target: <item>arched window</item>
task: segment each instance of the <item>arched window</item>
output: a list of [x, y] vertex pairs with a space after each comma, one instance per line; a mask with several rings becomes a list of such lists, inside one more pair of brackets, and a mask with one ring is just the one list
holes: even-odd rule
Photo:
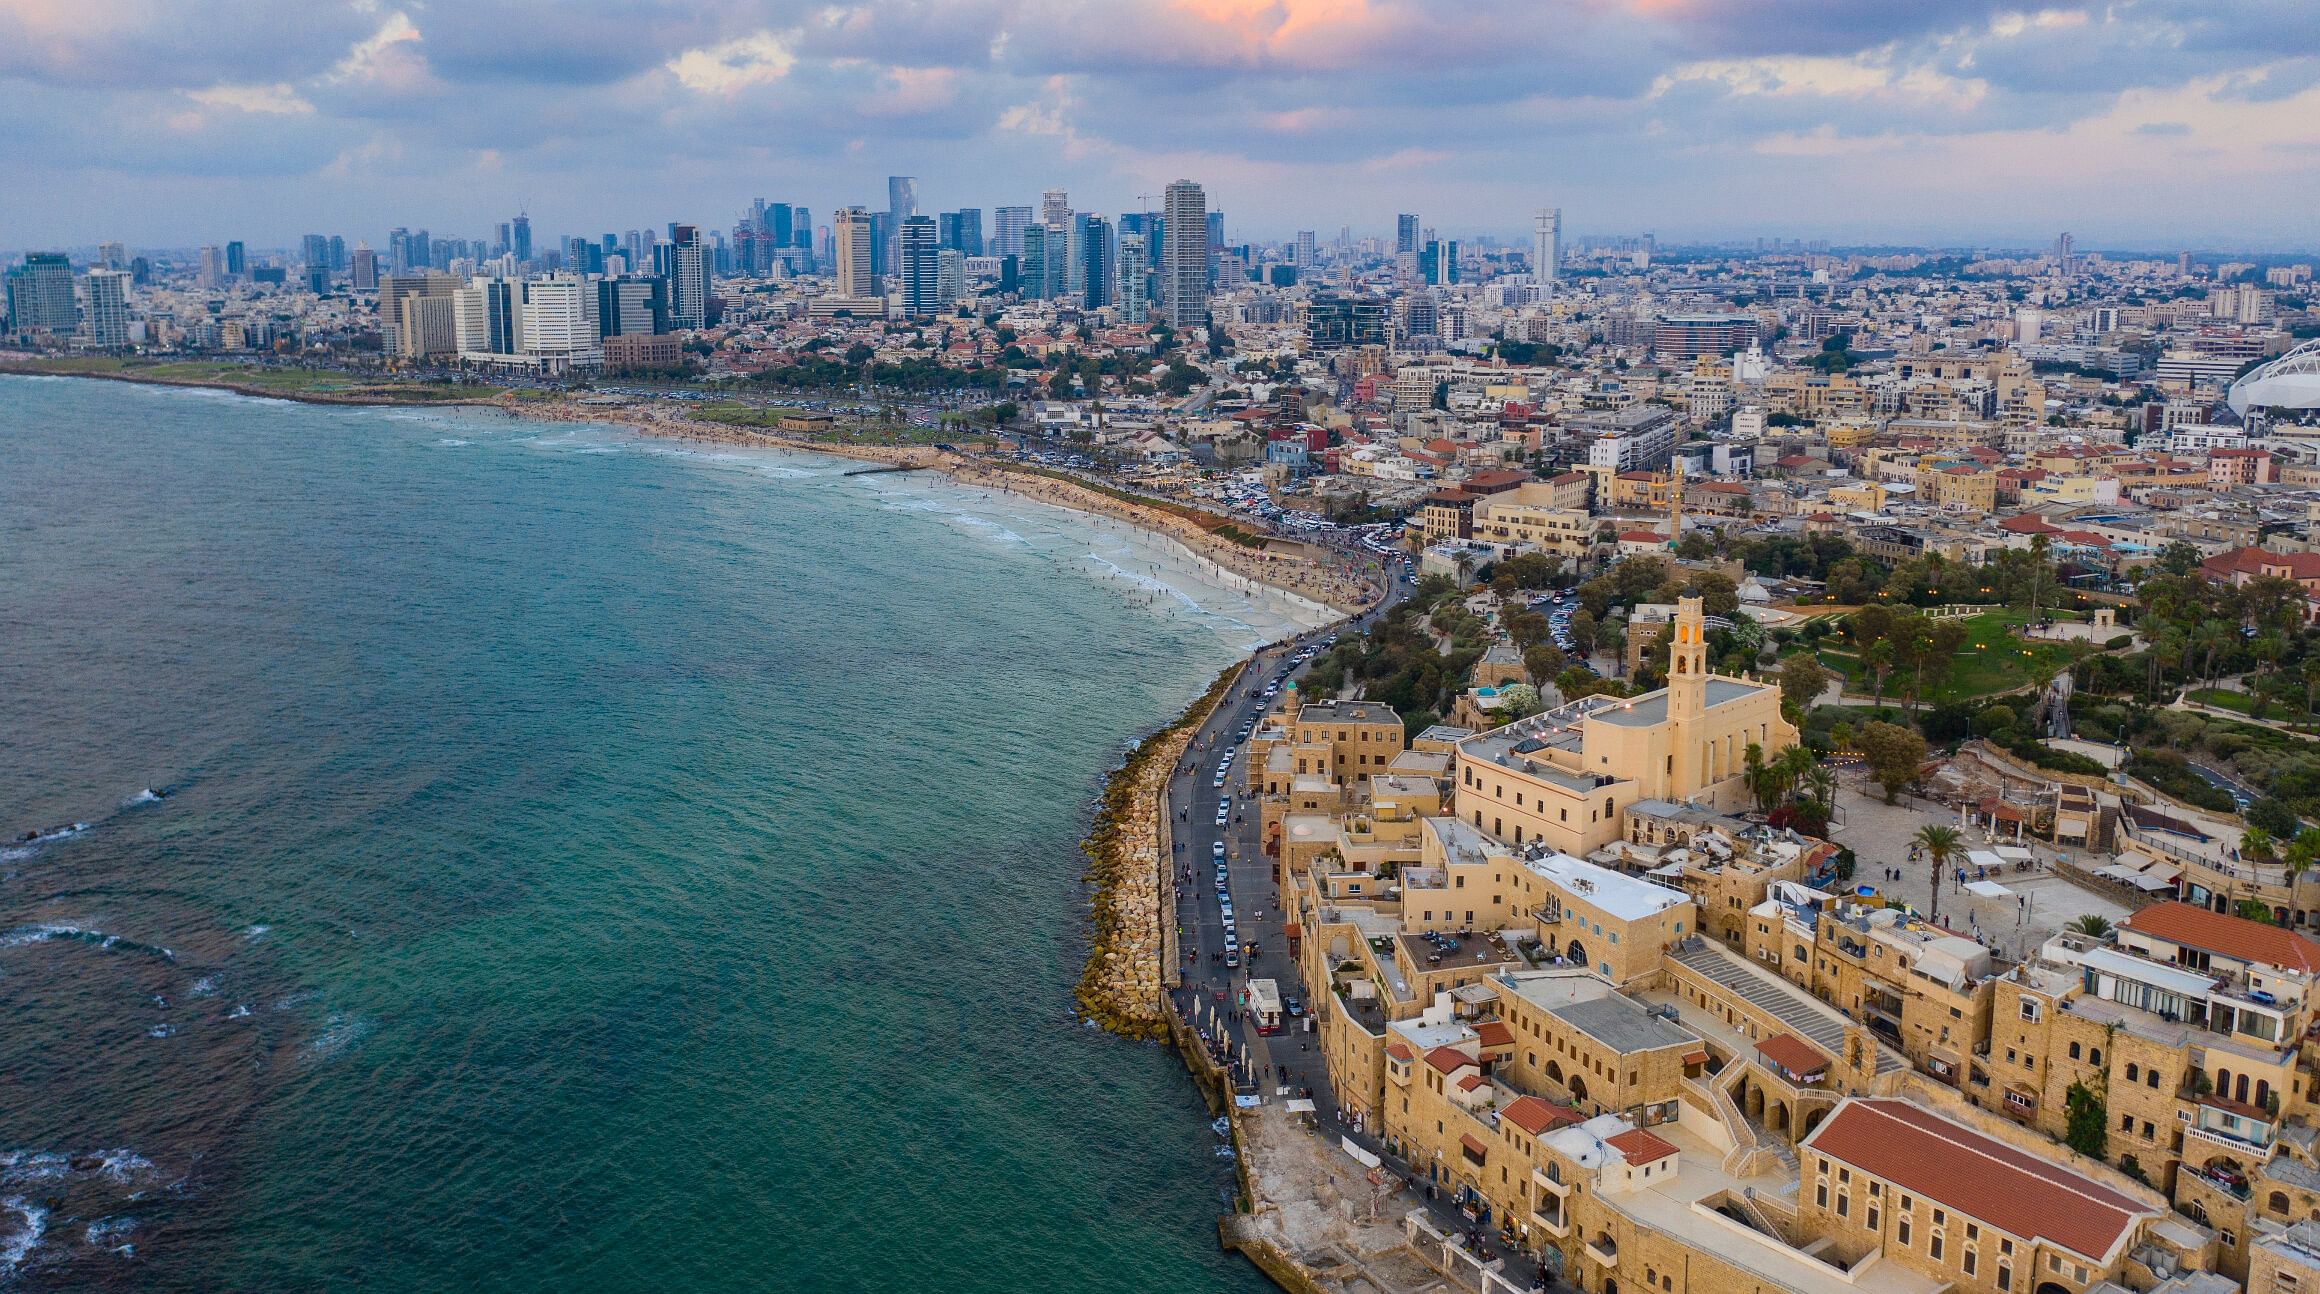
[[2288, 1212], [2289, 1203], [2287, 1195], [2280, 1191], [2272, 1191], [2267, 1198], [2267, 1207], [2269, 1211], [2283, 1216]]
[[2131, 1083], [2140, 1080], [2141, 1073], [2140, 1068], [2137, 1064], [2131, 1062], [2127, 1065], [2125, 1076], [2127, 1081]]
[[2103, 1062], [2103, 1054], [2099, 1048], [2091, 1048], [2089, 1060], [2091, 1065], [2100, 1066]]
[[2069, 1044], [2068, 1049], [2068, 1055], [2071, 1059], [2076, 1060], [2081, 1058], [2082, 1052], [2081, 1044], [2074, 1041]]
[[2146, 1079], [2146, 1085], [2151, 1089], [2156, 1090], [2160, 1088], [2160, 1074], [2155, 1068], [2147, 1072]]

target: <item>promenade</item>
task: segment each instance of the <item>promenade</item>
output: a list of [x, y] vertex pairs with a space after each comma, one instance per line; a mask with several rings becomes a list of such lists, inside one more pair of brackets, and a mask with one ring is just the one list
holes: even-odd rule
[[[1212, 1057], [1228, 1057], [1226, 1071], [1239, 1108], [1254, 1217], [1229, 1221], [1227, 1230], [1259, 1239], [1292, 1260], [1321, 1288], [1407, 1291], [1481, 1289], [1468, 1260], [1456, 1259], [1469, 1278], [1451, 1282], [1413, 1249], [1402, 1219], [1414, 1209], [1426, 1209], [1438, 1230], [1455, 1237], [1471, 1226], [1444, 1197], [1431, 1199], [1411, 1187], [1411, 1168], [1386, 1154], [1381, 1143], [1341, 1122], [1328, 1074], [1303, 1017], [1285, 1020], [1282, 1032], [1268, 1038], [1231, 1014], [1250, 979], [1272, 978], [1286, 997], [1314, 1000], [1286, 946], [1273, 863], [1260, 849], [1257, 803], [1237, 762], [1222, 791], [1213, 785], [1220, 760], [1244, 725], [1259, 721], [1270, 705], [1264, 690], [1302, 672], [1292, 658], [1304, 647], [1337, 632], [1359, 633], [1410, 592], [1412, 581], [1397, 573], [1386, 598], [1375, 608], [1336, 627], [1319, 629], [1258, 653], [1192, 740], [1169, 785], [1167, 808], [1174, 840], [1175, 916], [1182, 934], [1172, 998], [1182, 1019], [1204, 1032]], [[1225, 846], [1243, 966], [1223, 965], [1224, 927], [1213, 879], [1213, 848], [1220, 839]], [[1532, 1289], [1536, 1270], [1510, 1254], [1502, 1276], [1516, 1288]], [[1342, 1147], [1346, 1138], [1381, 1161], [1374, 1173]], [[1229, 794], [1233, 811], [1225, 827], [1215, 826], [1215, 808]], [[1311, 1101], [1310, 1132], [1302, 1108], [1292, 1112], [1289, 1102]]]

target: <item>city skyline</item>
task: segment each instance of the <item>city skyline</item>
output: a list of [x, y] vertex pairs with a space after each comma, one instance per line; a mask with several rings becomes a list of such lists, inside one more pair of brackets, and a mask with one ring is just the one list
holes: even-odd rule
[[1202, 0], [1114, 15], [1064, 3], [738, 5], [678, 13], [621, 0], [583, 6], [480, 5], [456, 13], [363, 1], [268, 19], [269, 3], [85, 13], [37, 0], [0, 5], [0, 98], [17, 124], [10, 159], [19, 181], [0, 193], [0, 241], [27, 248], [115, 240], [172, 247], [233, 238], [278, 247], [317, 227], [364, 235], [405, 222], [477, 234], [523, 209], [543, 231], [651, 227], [676, 219], [718, 227], [758, 193], [793, 193], [822, 213], [847, 204], [891, 210], [887, 176], [913, 176], [921, 211], [1026, 204], [1059, 187], [1084, 211], [1153, 211], [1167, 182], [1192, 177], [1241, 239], [1286, 240], [1305, 227], [1391, 233], [1394, 212], [1416, 210], [1445, 233], [1527, 242], [1536, 209], [1561, 207], [1566, 237], [1652, 230], [1666, 243], [1773, 235], [1853, 243], [2036, 246], [2069, 227], [2093, 247], [2288, 249], [2312, 246], [2320, 187], [2320, 37], [2310, 10], [2281, 3], [2209, 10], [2171, 2], [2019, 11], [1984, 3], [1866, 10], [1815, 2], [1483, 4], [1452, 13], [1369, 0]]

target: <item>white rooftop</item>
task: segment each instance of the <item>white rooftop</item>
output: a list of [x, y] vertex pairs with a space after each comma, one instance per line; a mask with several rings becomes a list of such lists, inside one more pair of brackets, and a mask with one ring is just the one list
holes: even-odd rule
[[1566, 893], [1623, 921], [1645, 919], [1690, 901], [1683, 892], [1587, 862], [1567, 854], [1557, 853], [1541, 859], [1527, 860], [1525, 865]]

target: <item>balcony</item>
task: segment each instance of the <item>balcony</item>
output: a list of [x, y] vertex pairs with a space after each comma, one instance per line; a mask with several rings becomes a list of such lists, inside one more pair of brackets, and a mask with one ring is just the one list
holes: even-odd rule
[[1567, 1210], [1558, 1203], [1552, 1212], [1535, 1211], [1531, 1214], [1533, 1226], [1548, 1235], [1559, 1239], [1568, 1236], [1570, 1229], [1570, 1220]]
[[1534, 1167], [1532, 1174], [1532, 1180], [1536, 1188], [1544, 1195], [1550, 1195], [1560, 1198], [1566, 1198], [1570, 1184], [1550, 1178], [1542, 1171]]
[[1606, 1233], [1600, 1233], [1596, 1236], [1587, 1239], [1583, 1246], [1588, 1257], [1603, 1267], [1617, 1269], [1617, 1248], [1615, 1240]]

